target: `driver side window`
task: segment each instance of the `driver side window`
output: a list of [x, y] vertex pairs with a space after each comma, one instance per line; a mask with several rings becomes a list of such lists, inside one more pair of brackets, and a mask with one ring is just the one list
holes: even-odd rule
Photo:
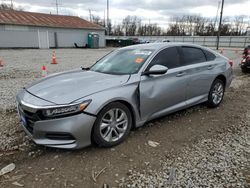
[[180, 66], [180, 56], [176, 47], [172, 47], [164, 49], [157, 54], [153, 59], [147, 68], [147, 72], [152, 66], [157, 65], [162, 65], [168, 67], [168, 69], [170, 69], [175, 68]]

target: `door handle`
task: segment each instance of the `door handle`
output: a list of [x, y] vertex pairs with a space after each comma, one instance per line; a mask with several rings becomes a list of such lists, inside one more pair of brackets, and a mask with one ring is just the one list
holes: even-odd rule
[[175, 76], [177, 77], [181, 77], [185, 75], [187, 73], [180, 71], [182, 72], [180, 72]]
[[214, 67], [214, 65], [210, 65], [206, 68], [209, 70], [213, 69]]

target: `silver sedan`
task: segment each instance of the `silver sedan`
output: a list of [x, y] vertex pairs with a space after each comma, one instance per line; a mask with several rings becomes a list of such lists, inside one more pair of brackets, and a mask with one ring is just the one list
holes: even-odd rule
[[89, 68], [84, 68], [52, 75], [42, 79], [26, 87], [17, 94], [17, 98], [18, 110], [23, 127], [26, 133], [33, 139], [36, 144], [52, 147], [73, 149], [85, 147], [93, 143], [103, 147], [110, 147], [118, 144], [127, 138], [132, 127], [137, 127], [142, 126], [145, 122], [200, 103], [206, 102], [209, 107], [216, 107], [222, 102], [225, 90], [230, 84], [232, 80], [232, 62], [223, 56], [204, 47], [178, 43], [153, 43], [126, 47], [116, 50], [105, 56]]

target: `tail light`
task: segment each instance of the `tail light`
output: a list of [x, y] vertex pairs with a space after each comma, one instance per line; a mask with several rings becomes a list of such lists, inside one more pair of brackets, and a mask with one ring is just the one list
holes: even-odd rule
[[233, 66], [233, 62], [234, 61], [230, 60], [228, 62], [231, 67]]

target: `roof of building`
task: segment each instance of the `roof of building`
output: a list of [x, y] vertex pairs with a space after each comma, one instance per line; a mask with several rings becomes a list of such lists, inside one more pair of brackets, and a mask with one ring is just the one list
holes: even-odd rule
[[81, 18], [74, 16], [57, 15], [40, 13], [27, 12], [23, 11], [7, 10], [0, 10], [0, 24], [16, 25], [37, 26], [53, 27], [64, 28], [68, 28], [89, 29], [94, 29], [103, 30], [104, 28], [98, 25], [92, 23]]

